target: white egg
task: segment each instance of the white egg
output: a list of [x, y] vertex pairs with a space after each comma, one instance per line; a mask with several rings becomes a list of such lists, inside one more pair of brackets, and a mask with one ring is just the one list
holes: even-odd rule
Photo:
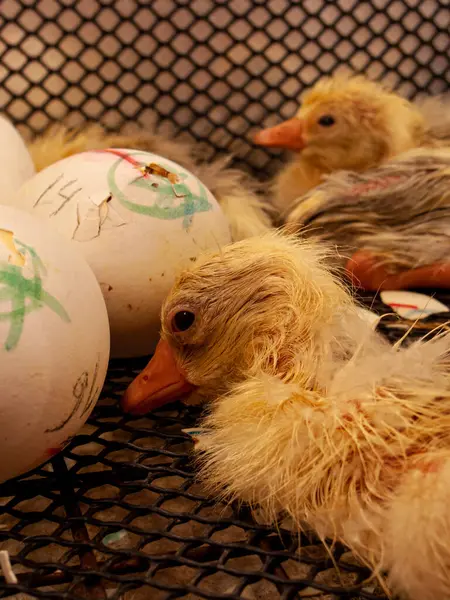
[[171, 161], [143, 151], [121, 149], [85, 152], [60, 161], [43, 170], [22, 186], [14, 201], [17, 205], [46, 219], [53, 225], [81, 251], [94, 271], [104, 293], [110, 321], [112, 357], [142, 356], [153, 352], [159, 334], [161, 305], [179, 270], [192, 262], [203, 250], [216, 249], [231, 241], [228, 223], [215, 198], [193, 174]]
[[31, 178], [35, 173], [34, 165], [30, 154], [20, 134], [10, 122], [4, 118], [0, 116], [0, 172], [1, 190], [2, 198], [10, 200], [24, 182]]
[[46, 460], [76, 433], [88, 417], [94, 406], [104, 382], [109, 358], [109, 330], [107, 312], [102, 294], [94, 275], [81, 254], [51, 228], [29, 214], [14, 208], [0, 205], [0, 482], [22, 473]]

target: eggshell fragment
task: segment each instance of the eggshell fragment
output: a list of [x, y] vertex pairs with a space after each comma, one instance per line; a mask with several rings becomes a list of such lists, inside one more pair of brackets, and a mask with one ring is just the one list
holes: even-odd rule
[[0, 205], [0, 481], [19, 475], [50, 458], [77, 432], [89, 416], [103, 386], [109, 358], [109, 327], [105, 303], [94, 275], [80, 253], [50, 227], [23, 211]]
[[47, 220], [81, 251], [95, 273], [103, 291], [110, 319], [112, 356], [117, 357], [143, 356], [153, 352], [159, 336], [161, 305], [179, 271], [193, 262], [202, 251], [216, 249], [231, 241], [228, 223], [217, 202], [207, 188], [191, 173], [174, 162], [144, 151], [120, 149], [110, 149], [82, 153], [62, 160], [43, 170], [22, 186], [15, 200], [19, 206]]
[[380, 296], [381, 300], [387, 305], [391, 307], [399, 316], [405, 319], [412, 320], [423, 319], [431, 315], [449, 311], [448, 307], [443, 304], [434, 298], [421, 293], [406, 291], [399, 291], [381, 291]]

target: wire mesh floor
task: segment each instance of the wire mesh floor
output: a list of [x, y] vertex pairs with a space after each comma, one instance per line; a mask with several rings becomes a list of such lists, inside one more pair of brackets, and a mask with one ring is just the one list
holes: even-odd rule
[[[191, 440], [181, 431], [195, 422], [202, 410], [177, 403], [153, 412], [145, 418], [123, 415], [118, 402], [127, 384], [147, 361], [112, 361], [101, 399], [88, 423], [59, 456], [26, 476], [0, 485], [0, 548], [9, 550], [18, 585], [7, 584], [0, 577], [0, 597], [69, 599], [73, 600], [100, 599], [130, 600], [190, 598], [285, 600], [297, 598], [365, 600], [384, 598], [382, 591], [368, 579], [369, 573], [342, 547], [336, 547], [331, 555], [312, 534], [296, 535], [283, 521], [277, 531], [265, 525], [257, 515], [244, 507], [219, 505], [204, 495], [196, 479], [190, 458]], [[393, 315], [381, 321], [381, 331], [393, 341], [402, 336], [409, 325]], [[421, 335], [448, 321], [448, 312], [422, 320], [414, 335]], [[380, 314], [390, 309], [368, 295], [364, 303]], [[439, 300], [450, 306], [450, 295]]]

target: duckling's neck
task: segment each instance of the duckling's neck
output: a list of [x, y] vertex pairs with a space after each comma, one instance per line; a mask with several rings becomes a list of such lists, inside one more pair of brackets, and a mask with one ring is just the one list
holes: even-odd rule
[[302, 155], [296, 155], [292, 161], [281, 171], [274, 181], [273, 202], [276, 208], [281, 212], [285, 212], [297, 199], [305, 194], [313, 188], [320, 184], [322, 176], [328, 171], [313, 165], [311, 162], [302, 157]]

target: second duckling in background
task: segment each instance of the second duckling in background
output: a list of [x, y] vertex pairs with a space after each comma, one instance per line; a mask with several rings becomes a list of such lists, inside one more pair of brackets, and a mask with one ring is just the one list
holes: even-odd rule
[[283, 148], [294, 152], [292, 160], [280, 172], [273, 182], [273, 202], [279, 211], [286, 212], [294, 201], [321, 183], [323, 176], [341, 169], [361, 172], [374, 167], [399, 154], [413, 148], [425, 146], [429, 147], [450, 144], [450, 103], [440, 98], [429, 98], [420, 104], [413, 103], [378, 83], [361, 76], [339, 73], [331, 77], [322, 79], [313, 87], [305, 92], [300, 109], [294, 117], [276, 126], [257, 133], [254, 140], [258, 145]]

